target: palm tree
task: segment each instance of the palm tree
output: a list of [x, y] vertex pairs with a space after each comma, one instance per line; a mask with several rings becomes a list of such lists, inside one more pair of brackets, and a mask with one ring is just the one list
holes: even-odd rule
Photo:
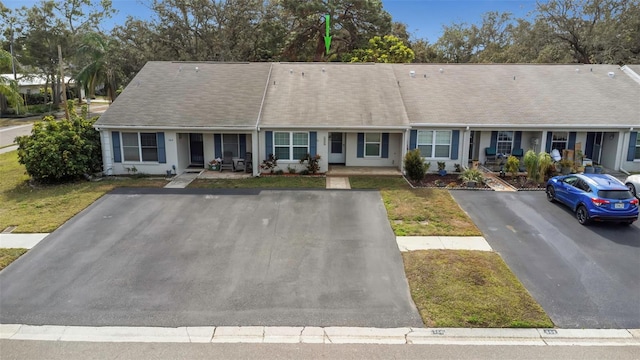
[[95, 97], [95, 87], [102, 83], [107, 90], [107, 94], [112, 102], [115, 98], [116, 84], [116, 76], [114, 67], [109, 58], [109, 54], [115, 45], [113, 40], [100, 33], [91, 32], [84, 35], [82, 42], [78, 49], [78, 55], [85, 59], [86, 65], [82, 67], [75, 77], [76, 81], [82, 85], [87, 93], [87, 97]]
[[[23, 98], [19, 92], [18, 85], [17, 81], [13, 80], [0, 76], [0, 93], [7, 101], [10, 106], [23, 105]], [[11, 63], [11, 54], [3, 49], [0, 49], [0, 68], [10, 67]]]

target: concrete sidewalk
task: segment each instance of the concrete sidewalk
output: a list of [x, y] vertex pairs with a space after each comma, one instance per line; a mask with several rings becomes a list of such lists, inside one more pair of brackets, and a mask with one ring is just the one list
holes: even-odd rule
[[4, 233], [0, 233], [0, 248], [18, 248], [31, 249], [48, 235], [48, 233], [30, 233], [22, 234]]
[[484, 237], [480, 236], [398, 236], [396, 239], [399, 248], [401, 252], [420, 250], [431, 250], [435, 249], [458, 250], [492, 251], [492, 249]]
[[110, 326], [100, 327], [4, 324], [0, 326], [0, 339], [19, 340], [102, 342], [142, 342], [165, 343], [223, 343], [340, 344], [422, 344], [445, 345], [518, 345], [541, 346], [640, 346], [640, 329], [527, 329], [523, 328], [505, 329], [459, 328], [373, 328], [347, 327], [285, 327], [251, 326], [242, 327], [226, 326], [179, 327], [175, 328], [159, 327], [126, 327]]

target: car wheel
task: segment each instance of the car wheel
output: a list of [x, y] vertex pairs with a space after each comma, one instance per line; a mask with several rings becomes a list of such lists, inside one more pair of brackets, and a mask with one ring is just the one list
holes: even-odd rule
[[634, 185], [630, 183], [628, 183], [626, 184], [629, 189], [629, 190], [633, 196], [637, 196], [637, 193]]
[[550, 202], [555, 202], [555, 191], [553, 187], [554, 186], [549, 185], [546, 190], [547, 201], [548, 200]]
[[586, 225], [590, 222], [588, 214], [588, 212], [585, 206], [581, 205], [577, 208], [576, 213], [576, 217], [578, 221], [581, 225]]

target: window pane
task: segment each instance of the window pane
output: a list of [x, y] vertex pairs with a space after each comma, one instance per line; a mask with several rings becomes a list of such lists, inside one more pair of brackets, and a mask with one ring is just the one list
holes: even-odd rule
[[432, 146], [430, 145], [420, 145], [419, 144], [418, 149], [420, 149], [421, 155], [423, 157], [432, 157]]
[[636, 147], [635, 154], [635, 159], [640, 159], [640, 147]]
[[449, 131], [437, 131], [436, 134], [436, 144], [450, 144], [451, 134]]
[[567, 141], [568, 137], [567, 132], [553, 132], [552, 135], [553, 141]]
[[431, 144], [432, 142], [433, 132], [431, 131], [418, 131], [418, 135], [417, 140], [418, 144]]
[[289, 160], [290, 158], [289, 151], [289, 147], [276, 147], [275, 150], [275, 154], [274, 154], [278, 159], [285, 160]]
[[138, 134], [136, 133], [122, 133], [122, 138], [123, 146], [133, 146], [137, 147], [138, 145]]
[[511, 131], [501, 131], [499, 132], [498, 133], [498, 141], [512, 141], [513, 136], [513, 132]]
[[139, 156], [139, 150], [137, 146], [135, 147], [123, 147], [123, 153], [125, 162], [126, 161], [140, 161]]
[[140, 137], [141, 145], [144, 147], [155, 147], [157, 146], [157, 142], [156, 133], [140, 133]]
[[365, 156], [380, 156], [380, 144], [366, 144], [365, 149]]
[[297, 160], [301, 159], [301, 158], [305, 157], [308, 152], [308, 151], [306, 147], [294, 147], [293, 150], [294, 159]]
[[275, 133], [274, 134], [274, 144], [277, 145], [289, 145], [289, 133], [283, 132], [277, 132]]
[[304, 145], [304, 146], [308, 145], [308, 134], [306, 133], [293, 133], [293, 145]]
[[449, 157], [449, 145], [436, 145], [435, 148], [435, 157]]
[[142, 148], [142, 161], [158, 161], [157, 148]]
[[365, 142], [380, 142], [380, 133], [366, 133], [365, 136]]
[[497, 145], [497, 153], [502, 154], [511, 154], [511, 142], [499, 142]]

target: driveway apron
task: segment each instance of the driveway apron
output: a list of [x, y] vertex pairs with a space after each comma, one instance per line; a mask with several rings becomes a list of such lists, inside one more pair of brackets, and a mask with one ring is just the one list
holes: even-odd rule
[[298, 191], [166, 189], [120, 189], [106, 195], [51, 234], [48, 238], [0, 273], [0, 323], [105, 326], [186, 326], [223, 325], [311, 326], [422, 327], [422, 322], [410, 296], [401, 257], [378, 191], [338, 191], [320, 190]]
[[640, 229], [637, 223], [631, 226], [619, 226], [615, 224], [596, 224], [586, 227], [579, 224], [570, 210], [564, 206], [546, 201], [544, 192], [492, 193], [481, 192], [452, 192], [455, 199], [481, 229], [492, 248], [499, 252], [511, 269], [544, 309], [558, 327], [569, 328], [640, 328], [640, 242]]

